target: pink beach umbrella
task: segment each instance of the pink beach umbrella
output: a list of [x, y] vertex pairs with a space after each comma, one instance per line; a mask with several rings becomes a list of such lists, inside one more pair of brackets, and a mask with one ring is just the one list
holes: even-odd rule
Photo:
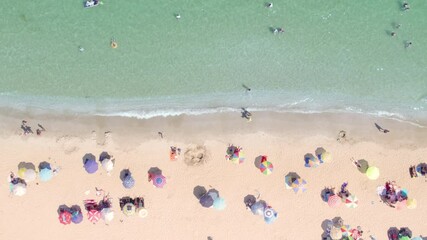
[[163, 187], [166, 183], [166, 179], [163, 175], [159, 174], [152, 177], [153, 185], [158, 188], [163, 188]]
[[340, 206], [342, 201], [341, 202], [341, 198], [337, 195], [331, 195], [328, 200], [328, 205], [333, 208], [336, 208]]
[[101, 214], [98, 210], [94, 209], [90, 210], [88, 213], [88, 217], [89, 221], [93, 222], [91, 223], [96, 223], [101, 218]]

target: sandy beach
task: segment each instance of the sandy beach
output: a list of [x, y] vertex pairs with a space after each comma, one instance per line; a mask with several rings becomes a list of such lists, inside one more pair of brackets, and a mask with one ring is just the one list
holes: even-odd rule
[[[9, 111], [1, 114], [0, 129], [0, 141], [3, 163], [0, 168], [1, 181], [0, 234], [1, 239], [155, 239], [206, 239], [210, 236], [214, 239], [321, 239], [323, 221], [339, 216], [352, 227], [361, 226], [364, 232], [363, 239], [370, 239], [370, 234], [378, 240], [387, 239], [387, 230], [391, 227], [409, 227], [415, 236], [427, 236], [427, 226], [423, 220], [427, 212], [427, 181], [424, 177], [410, 178], [408, 167], [426, 161], [427, 149], [427, 129], [400, 122], [354, 114], [310, 114], [255, 112], [251, 123], [234, 113], [228, 113], [194, 116], [160, 117], [147, 120], [113, 117], [87, 117], [79, 115], [30, 115]], [[112, 197], [115, 219], [107, 225], [101, 220], [96, 224], [90, 223], [86, 217], [81, 224], [63, 225], [59, 223], [57, 210], [60, 205], [80, 205], [83, 209], [83, 200], [91, 198], [101, 200], [100, 196], [95, 196], [95, 187], [103, 189]], [[49, 182], [29, 182], [26, 195], [20, 197], [11, 195], [6, 179], [10, 171], [17, 172], [19, 162], [33, 162], [36, 166], [43, 161], [48, 161], [54, 167], [60, 167], [59, 173]], [[400, 186], [408, 190], [409, 197], [417, 200], [419, 206], [414, 210], [408, 209], [396, 210], [381, 202], [375, 190], [389, 180], [394, 180]], [[343, 182], [348, 182], [348, 189], [359, 198], [359, 207], [352, 209], [342, 206], [336, 209], [331, 208], [319, 197], [324, 187], [340, 187]], [[242, 198], [249, 194], [258, 195], [278, 212], [278, 220], [269, 225], [246, 209]], [[183, 152], [195, 145], [203, 145], [207, 150], [207, 162], [200, 166], [186, 166], [181, 155], [176, 161], [169, 161], [169, 146], [179, 146]], [[98, 157], [103, 150], [109, 152], [116, 161], [114, 169], [109, 176], [101, 167], [95, 174], [89, 174], [83, 169], [82, 157], [89, 152]], [[201, 207], [192, 190], [197, 186], [215, 188], [226, 201], [227, 207], [222, 211]], [[120, 210], [118, 198], [143, 196], [148, 215], [145, 219], [125, 216]], [[315, 151], [319, 147], [323, 147], [332, 154], [332, 161], [315, 168], [304, 168], [304, 155]], [[299, 194], [285, 188], [284, 176], [290, 172], [296, 172], [307, 181], [307, 192]], [[367, 160], [369, 164], [380, 168], [380, 177], [376, 180], [370, 180], [351, 163], [350, 158]], [[159, 167], [168, 181], [163, 189], [156, 188], [146, 180], [149, 167]], [[224, 158], [229, 143], [242, 147], [246, 158], [244, 163], [235, 165]], [[254, 165], [255, 158], [265, 154], [274, 166], [273, 174], [264, 176]], [[136, 182], [132, 189], [125, 189], [119, 178], [121, 169], [130, 169]], [[24, 118], [35, 133], [38, 122], [48, 130], [40, 135], [23, 135], [19, 125]], [[346, 141], [336, 141], [340, 130], [346, 131]], [[375, 128], [374, 123], [390, 130], [386, 135]], [[159, 131], [163, 133], [163, 139], [158, 135]]]

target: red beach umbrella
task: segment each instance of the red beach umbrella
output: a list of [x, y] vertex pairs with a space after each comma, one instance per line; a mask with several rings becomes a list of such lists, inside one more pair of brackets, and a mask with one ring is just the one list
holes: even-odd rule
[[331, 195], [328, 200], [328, 205], [333, 208], [336, 208], [340, 206], [342, 202], [341, 198], [337, 195]]
[[59, 215], [59, 222], [62, 224], [66, 225], [71, 223], [72, 214], [70, 212], [66, 211], [62, 211]]
[[89, 221], [93, 222], [91, 223], [96, 223], [101, 218], [101, 214], [98, 210], [94, 209], [90, 210], [88, 213], [88, 217]]

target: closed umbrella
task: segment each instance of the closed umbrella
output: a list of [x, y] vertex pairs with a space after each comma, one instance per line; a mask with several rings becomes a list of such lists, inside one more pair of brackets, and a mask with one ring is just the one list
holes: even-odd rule
[[350, 208], [356, 208], [358, 205], [358, 199], [355, 195], [351, 195], [345, 199], [345, 205]]
[[61, 213], [60, 213], [58, 218], [59, 218], [60, 223], [66, 225], [71, 223], [72, 214], [70, 212], [66, 211], [61, 211]]
[[114, 167], [114, 163], [112, 159], [104, 159], [101, 164], [105, 171], [110, 172], [112, 171]]
[[368, 178], [372, 180], [375, 180], [379, 178], [380, 173], [378, 168], [374, 166], [370, 166], [367, 170], [366, 173], [365, 173]]
[[124, 178], [122, 183], [124, 187], [128, 189], [132, 188], [135, 184], [135, 181], [133, 177], [129, 174], [127, 174]]
[[263, 215], [264, 213], [264, 211], [267, 206], [268, 205], [264, 202], [266, 201], [259, 201], [255, 203], [251, 206], [251, 210], [253, 214], [258, 215]]
[[18, 171], [18, 176], [23, 179], [27, 182], [35, 181], [37, 174], [34, 169], [20, 168]]
[[47, 181], [51, 180], [53, 176], [53, 171], [49, 168], [44, 168], [39, 171], [39, 177], [40, 181], [46, 182]]
[[337, 195], [331, 195], [330, 197], [329, 195], [328, 201], [328, 205], [333, 208], [336, 208], [340, 206], [342, 201], [341, 202], [341, 198]]
[[101, 215], [105, 222], [111, 222], [114, 218], [114, 211], [110, 208], [103, 208], [101, 211]]
[[123, 213], [127, 216], [131, 216], [135, 214], [136, 208], [134, 204], [130, 203], [126, 203], [123, 207], [122, 212], [123, 210]]
[[89, 221], [93, 222], [91, 223], [96, 223], [101, 218], [101, 214], [98, 210], [94, 209], [93, 209], [89, 211], [88, 212], [88, 217]]
[[26, 194], [27, 188], [26, 184], [22, 183], [17, 183], [12, 186], [12, 191], [15, 196], [22, 196]]
[[95, 159], [86, 159], [84, 165], [85, 170], [90, 174], [91, 174], [95, 173], [98, 169], [98, 164]]
[[158, 188], [163, 188], [163, 187], [166, 183], [166, 179], [163, 175], [159, 174], [156, 175], [152, 177], [153, 185]]
[[214, 199], [210, 196], [212, 195], [206, 194], [202, 196], [199, 201], [202, 206], [208, 208], [212, 207], [214, 202]]
[[265, 208], [264, 213], [264, 219], [267, 224], [271, 224], [272, 223], [277, 219], [278, 215], [278, 214], [274, 209], [270, 208]]
[[218, 210], [222, 210], [226, 208], [226, 203], [224, 199], [225, 198], [221, 198], [219, 197], [215, 199], [214, 198], [213, 207], [214, 208]]

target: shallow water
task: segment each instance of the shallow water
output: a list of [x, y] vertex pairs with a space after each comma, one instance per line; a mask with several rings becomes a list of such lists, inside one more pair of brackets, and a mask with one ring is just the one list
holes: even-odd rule
[[[427, 1], [411, 1], [411, 10], [402, 12], [399, 1], [380, 0], [376, 1], [322, 1], [314, 0], [274, 2], [274, 8], [264, 8], [264, 1], [194, 1], [186, 0], [161, 2], [145, 1], [106, 1], [99, 7], [84, 9], [81, 0], [63, 1], [46, 0], [41, 2], [33, 1], [6, 2], [1, 5], [0, 38], [1, 83], [0, 106], [77, 111], [95, 113], [146, 116], [176, 112], [197, 112], [233, 109], [244, 107], [259, 109], [311, 111], [353, 111], [387, 115], [400, 118], [415, 119], [427, 117], [427, 30]], [[273, 34], [271, 28], [284, 27], [285, 34]], [[118, 43], [118, 49], [112, 49], [109, 42], [113, 37]], [[248, 86], [253, 90], [247, 94], [241, 84]], [[404, 48], [407, 41], [413, 42], [411, 48]], [[397, 37], [390, 37], [390, 31], [396, 31]], [[183, 17], [178, 20], [173, 16], [178, 13]], [[402, 25], [398, 30], [396, 24]]]

